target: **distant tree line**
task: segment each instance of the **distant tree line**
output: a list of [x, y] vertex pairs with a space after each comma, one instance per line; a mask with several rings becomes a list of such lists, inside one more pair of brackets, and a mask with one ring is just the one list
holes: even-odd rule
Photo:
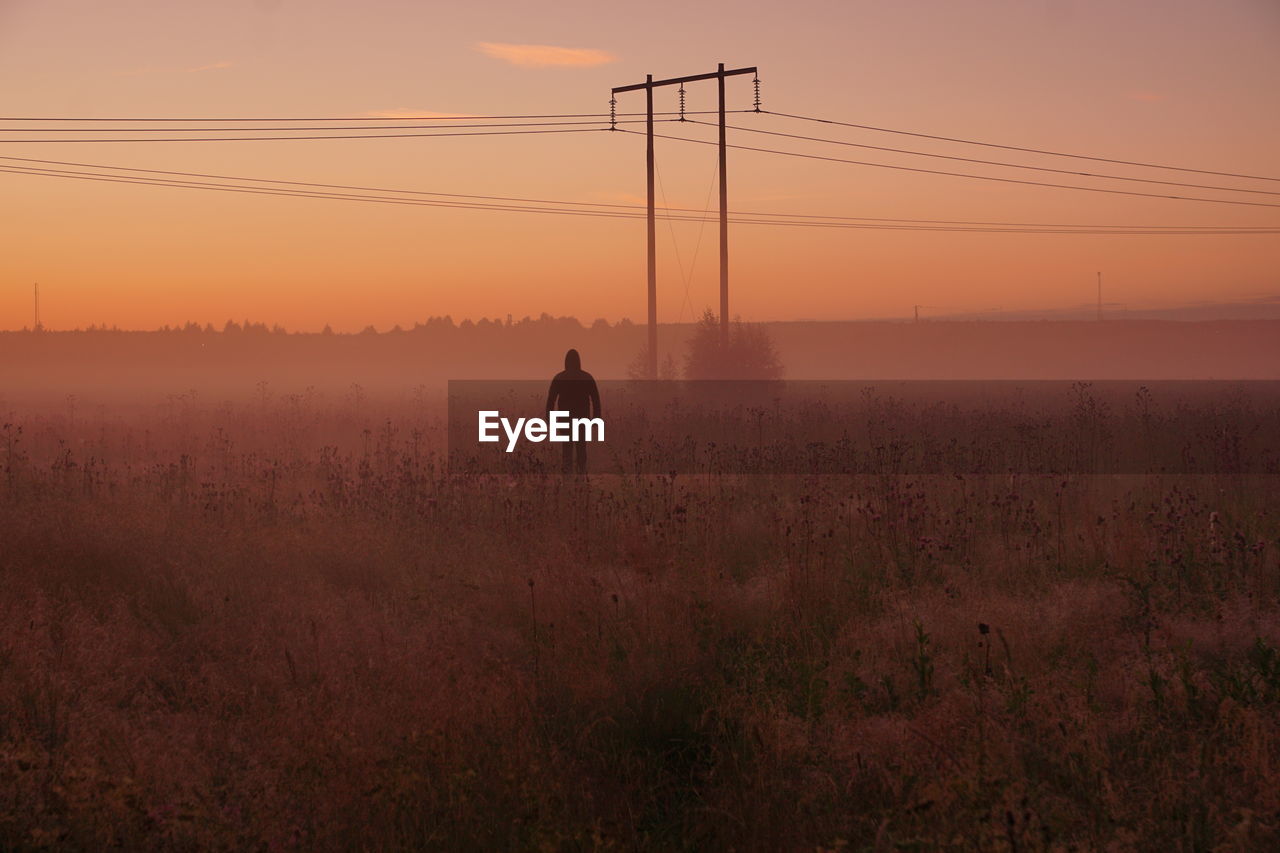
[[[722, 341], [718, 318], [708, 309], [694, 326], [680, 359], [668, 353], [659, 366], [659, 379], [781, 379], [783, 367], [772, 338], [764, 325], [744, 323], [740, 318], [730, 324], [727, 345]], [[348, 338], [419, 338], [436, 341], [452, 338], [469, 339], [511, 335], [524, 342], [572, 341], [583, 335], [610, 336], [617, 332], [640, 334], [642, 330], [627, 318], [612, 324], [601, 318], [587, 326], [573, 316], [556, 317], [544, 312], [537, 317], [465, 319], [456, 323], [450, 315], [433, 316], [406, 329], [398, 325], [382, 332], [370, 324], [357, 334], [341, 334]], [[212, 324], [189, 322], [148, 332], [127, 332], [118, 328], [95, 325], [58, 334], [162, 335], [167, 337], [208, 336], [249, 341], [288, 336], [316, 336], [315, 332], [291, 332], [281, 325], [228, 319], [219, 329]], [[628, 374], [636, 378], [647, 377], [648, 359], [643, 348], [628, 367]], [[318, 335], [322, 337], [340, 336], [327, 323]]]
[[[507, 330], [525, 331], [536, 330], [540, 332], [561, 330], [568, 333], [588, 330], [594, 332], [634, 328], [635, 324], [626, 317], [613, 324], [602, 318], [597, 319], [588, 326], [573, 316], [556, 317], [544, 312], [536, 318], [527, 316], [515, 321], [510, 315], [506, 320], [495, 318], [465, 319], [456, 323], [450, 315], [432, 316], [422, 322], [416, 322], [407, 329], [398, 324], [385, 331], [380, 331], [373, 325], [366, 326], [359, 334], [363, 335], [480, 332]], [[244, 320], [240, 322], [229, 319], [219, 328], [211, 323], [202, 324], [189, 321], [183, 324], [163, 326], [151, 332], [178, 334], [274, 335], [297, 334], [317, 334], [313, 332], [292, 332], [280, 325]], [[116, 326], [92, 324], [87, 327], [66, 330], [72, 332], [148, 333], [143, 330], [123, 330]], [[318, 334], [328, 335], [347, 334], [335, 332], [327, 323]]]

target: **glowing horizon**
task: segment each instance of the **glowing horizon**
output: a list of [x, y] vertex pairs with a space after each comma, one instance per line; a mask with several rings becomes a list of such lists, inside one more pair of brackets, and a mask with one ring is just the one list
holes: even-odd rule
[[[262, 0], [195, 9], [139, 0], [124, 13], [82, 0], [10, 3], [0, 10], [0, 70], [12, 81], [0, 109], [7, 116], [367, 116], [392, 128], [403, 117], [606, 113], [611, 86], [714, 69], [716, 61], [760, 67], [764, 109], [1014, 145], [1257, 175], [1280, 176], [1280, 117], [1274, 109], [1280, 11], [1260, 0], [1227, 3], [1041, 4], [994, 2], [980, 6], [810, 3], [786, 11], [767, 4], [652, 4], [645, 13], [562, 4], [562, 16], [510, 1], [442, 12], [396, 2], [291, 4]], [[433, 315], [469, 318], [541, 315], [645, 321], [644, 221], [339, 202], [3, 174], [5, 251], [0, 330], [31, 325], [31, 283], [40, 281], [47, 326], [144, 328], [248, 319], [300, 330], [409, 327]], [[1063, 308], [1092, 302], [1097, 269], [1105, 271], [1108, 302], [1157, 307], [1201, 301], [1241, 301], [1280, 292], [1275, 262], [1280, 236], [1101, 236], [796, 229], [742, 224], [731, 226], [731, 313], [752, 320], [908, 317], [914, 304], [952, 313]], [[271, 142], [0, 144], [3, 156], [436, 192], [628, 204], [645, 200], [642, 136], [584, 132], [564, 135]], [[729, 168], [730, 209], [835, 216], [1060, 223], [1280, 226], [1280, 208], [1226, 206], [985, 182], [733, 150]], [[718, 302], [715, 223], [659, 221], [659, 320], [688, 321]], [[743, 114], [730, 124], [885, 146], [1210, 185], [1268, 187], [1258, 182], [1051, 159]], [[715, 148], [658, 139], [659, 205], [715, 211]], [[1083, 184], [1087, 178], [1054, 177], [730, 131], [730, 142], [860, 160]], [[690, 111], [714, 106], [714, 82], [688, 86]], [[731, 109], [750, 107], [751, 81], [728, 83]], [[662, 125], [659, 131], [713, 140], [712, 127]], [[642, 92], [618, 96], [620, 112], [643, 110]], [[675, 110], [676, 92], [658, 92], [656, 110]], [[1167, 188], [1169, 194], [1225, 196], [1217, 191]], [[1271, 203], [1280, 196], [1232, 196]]]

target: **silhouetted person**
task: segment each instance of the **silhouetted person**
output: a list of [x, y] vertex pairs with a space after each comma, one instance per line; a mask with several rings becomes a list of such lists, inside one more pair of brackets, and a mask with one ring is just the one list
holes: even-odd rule
[[[546, 405], [548, 416], [551, 411], [567, 411], [572, 418], [589, 417], [601, 417], [601, 404], [597, 385], [591, 374], [582, 370], [580, 356], [576, 349], [569, 349], [564, 358], [565, 369], [554, 376], [550, 385]], [[565, 474], [572, 473], [576, 466], [577, 473], [585, 475], [587, 468], [587, 450], [585, 441], [570, 441], [563, 444], [562, 470]]]

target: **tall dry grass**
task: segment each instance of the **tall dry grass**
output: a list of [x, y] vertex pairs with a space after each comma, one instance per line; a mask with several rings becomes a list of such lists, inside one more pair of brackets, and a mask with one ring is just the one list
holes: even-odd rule
[[1280, 846], [1280, 482], [1267, 476], [718, 477], [456, 478], [440, 467], [441, 424], [422, 399], [383, 408], [354, 391], [340, 402], [260, 393], [258, 400], [231, 407], [177, 397], [135, 419], [107, 411], [7, 416], [0, 441], [0, 845], [6, 848], [359, 849], [714, 849], [1257, 850]]

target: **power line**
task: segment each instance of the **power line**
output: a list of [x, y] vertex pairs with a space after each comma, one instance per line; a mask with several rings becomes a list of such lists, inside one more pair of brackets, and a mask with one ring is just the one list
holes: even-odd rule
[[[645, 215], [638, 212], [571, 209], [557, 207], [395, 198], [379, 196], [261, 187], [251, 187], [205, 182], [173, 180], [10, 166], [0, 166], [0, 172], [101, 182], [159, 186], [262, 195], [417, 206], [581, 216], [620, 219], [642, 219]], [[1280, 229], [1243, 228], [1208, 232], [1200, 230], [1184, 232], [1135, 229], [1107, 230], [1001, 228], [978, 226], [909, 225], [888, 223], [806, 222], [767, 220], [739, 216], [731, 220], [736, 224], [781, 226], [788, 227], [869, 230], [1042, 234], [1081, 234], [1127, 236], [1148, 236], [1231, 235], [1280, 233]], [[668, 213], [662, 217], [676, 221], [701, 222], [702, 217]]]
[[[978, 164], [1092, 178], [1221, 191], [1280, 196], [1280, 191], [1273, 191], [1179, 182], [1053, 168], [988, 160], [858, 143], [740, 126], [728, 125], [730, 129], [785, 138], [902, 154]], [[690, 119], [689, 123], [712, 127], [717, 125], [709, 122]]]
[[[336, 122], [373, 121], [391, 122], [408, 121], [514, 120], [609, 119], [610, 113], [567, 113], [557, 114], [424, 115], [384, 117], [366, 115], [350, 117], [141, 117], [17, 117], [0, 117], [1, 122], [91, 122], [170, 123], [211, 122], [226, 123], [255, 122]], [[762, 113], [790, 119], [919, 138], [1029, 153], [1116, 164], [1227, 177], [1280, 182], [1280, 177], [1263, 176], [1085, 155], [903, 130], [767, 110], [729, 110], [730, 113]], [[707, 115], [718, 113], [712, 110], [677, 112], [655, 112], [654, 116]], [[645, 112], [615, 113], [617, 117], [643, 117]], [[108, 132], [104, 130], [85, 130], [85, 132]], [[39, 129], [27, 128], [31, 132]]]
[[[645, 206], [608, 203], [582, 202], [563, 200], [453, 193], [393, 188], [311, 182], [166, 170], [149, 169], [68, 161], [0, 156], [0, 160], [9, 161], [144, 173], [150, 175], [162, 175], [285, 185], [291, 187], [312, 187], [324, 189], [356, 190], [377, 193], [393, 193], [491, 201], [613, 208], [633, 210], [642, 210]], [[671, 208], [680, 212], [685, 209]]]
[[786, 118], [920, 138], [1030, 153], [1107, 163], [1229, 177], [1280, 182], [1280, 178], [1175, 166], [1060, 152], [1056, 151], [992, 143], [967, 139], [900, 130], [799, 115], [762, 110], [765, 113]]
[[[244, 127], [222, 128], [193, 127], [135, 128], [123, 127], [101, 128], [30, 128], [16, 127], [0, 128], [0, 133], [30, 133], [39, 132], [62, 133], [102, 133], [231, 132], [285, 132], [306, 131], [401, 130], [472, 128], [545, 127], [595, 125], [606, 124], [604, 120], [591, 119], [504, 123], [489, 123], [442, 125], [354, 125], [337, 128], [320, 126], [280, 127]], [[632, 120], [622, 123], [633, 124], [642, 122]]]
[[[0, 117], [0, 121], [23, 122], [120, 122], [131, 123], [154, 122], [180, 123], [201, 122], [303, 122], [404, 121], [508, 120], [551, 119], [586, 119], [595, 118], [606, 120], [610, 118], [611, 113], [569, 114], [487, 115], [434, 115], [381, 117], [370, 115], [354, 117], [197, 117], [175, 118], [147, 117]], [[619, 117], [645, 117], [645, 112], [613, 113]], [[719, 114], [717, 110], [687, 111], [685, 115]], [[679, 116], [679, 111], [655, 112], [654, 116]], [[731, 110], [735, 113], [751, 112], [755, 110]]]
[[[484, 123], [443, 125], [427, 124], [367, 124], [336, 127], [313, 126], [231, 127], [113, 127], [109, 128], [97, 127], [84, 128], [62, 127], [0, 127], [0, 133], [126, 133], [251, 132], [340, 131], [363, 130], [403, 130], [428, 129], [529, 127], [644, 123], [638, 120], [616, 121], [617, 117], [634, 116], [638, 114], [626, 113], [614, 117], [570, 116], [548, 120], [513, 123], [495, 123], [491, 120], [504, 117], [472, 116], [449, 117], [455, 119], [469, 119]], [[415, 121], [437, 121], [445, 119], [375, 119], [367, 116], [365, 119], [335, 119], [331, 121], [373, 121], [392, 122]], [[286, 119], [244, 119], [244, 121], [282, 122]], [[165, 121], [157, 119], [120, 119], [121, 122], [136, 121]], [[34, 119], [0, 119], [0, 121], [37, 121]], [[699, 111], [683, 115], [703, 115], [713, 111]], [[660, 113], [661, 116], [678, 116], [678, 113]], [[296, 121], [321, 121], [324, 119], [300, 119]], [[220, 121], [242, 121], [237, 119], [224, 119]], [[662, 119], [666, 121], [679, 119]]]
[[404, 199], [375, 196], [263, 187], [242, 186], [194, 181], [181, 181], [120, 175], [109, 175], [49, 169], [32, 169], [0, 165], [0, 172], [103, 182], [230, 192], [238, 193], [303, 198], [391, 203], [415, 206], [556, 213], [624, 218], [635, 218], [638, 214], [616, 213], [601, 211], [561, 210], [557, 208], [414, 199]]
[[[743, 145], [729, 144], [730, 148], [816, 160], [919, 173], [1043, 187], [1056, 188], [1140, 197], [1271, 208], [1280, 208], [1280, 204], [1188, 196], [1166, 195], [1133, 191], [1052, 183], [957, 172], [953, 172], [840, 158]], [[654, 134], [660, 138], [706, 145], [715, 145], [718, 143], [686, 137]], [[637, 131], [618, 128], [617, 132], [638, 135], [644, 135]]]
[[[210, 122], [227, 123], [252, 122], [343, 122], [366, 121], [396, 122], [403, 121], [462, 121], [569, 119], [610, 119], [610, 113], [567, 113], [563, 114], [478, 114], [438, 115], [322, 117], [261, 116], [257, 117], [110, 117], [13, 116], [0, 117], [1, 122], [91, 122], [170, 123]], [[761, 113], [785, 118], [919, 138], [1007, 150], [1116, 164], [1246, 179], [1280, 182], [1280, 177], [1263, 176], [1193, 168], [1070, 153], [903, 130], [767, 110], [727, 110], [731, 113]], [[654, 116], [706, 115], [717, 114], [715, 110], [654, 112]], [[613, 113], [617, 117], [643, 117], [645, 112]], [[39, 128], [0, 128], [0, 130], [19, 131], [54, 130]], [[84, 132], [115, 132], [106, 130], [84, 129]], [[76, 132], [72, 129], [58, 129], [58, 132]], [[395, 127], [395, 125], [379, 125], [373, 127]], [[189, 129], [173, 128], [175, 132]]]
[[[390, 193], [488, 201], [641, 211], [647, 209], [645, 205], [454, 193], [408, 189], [325, 183], [130, 167], [103, 164], [8, 156], [0, 155], [0, 161], [131, 172], [153, 175], [273, 184], [291, 187], [307, 187], [328, 190], [350, 190], [373, 193]], [[1205, 230], [1271, 228], [1265, 226], [1173, 225], [1086, 223], [1040, 223], [847, 216], [830, 214], [777, 213], [754, 211], [729, 211], [736, 216], [759, 218], [791, 218], [859, 222], [946, 225], [996, 226], [1024, 228], [1182, 230]], [[705, 209], [664, 206], [660, 210], [705, 216]], [[64, 170], [43, 170], [57, 172]]]
[[[74, 118], [56, 117], [49, 115], [38, 117], [31, 115], [5, 115], [0, 122], [220, 122], [368, 122], [379, 117], [375, 115], [360, 115], [345, 118], [323, 117], [267, 117], [263, 114], [258, 117], [240, 118], [189, 117], [185, 118], [127, 117], [102, 117], [98, 115]], [[400, 115], [384, 118], [385, 122], [427, 122], [449, 122], [462, 119], [553, 119], [576, 118], [609, 118], [609, 113], [560, 113], [533, 115]], [[644, 113], [628, 113], [625, 115], [644, 115]]]
[[289, 141], [414, 138], [517, 135], [581, 133], [609, 131], [608, 126], [587, 128], [572, 128], [424, 133], [286, 136], [224, 137], [180, 137], [144, 138], [75, 139], [58, 138], [46, 139], [0, 139], [0, 144], [51, 143], [87, 143], [91, 144], [123, 142], [127, 143], [148, 142], [235, 142], [258, 141]]

